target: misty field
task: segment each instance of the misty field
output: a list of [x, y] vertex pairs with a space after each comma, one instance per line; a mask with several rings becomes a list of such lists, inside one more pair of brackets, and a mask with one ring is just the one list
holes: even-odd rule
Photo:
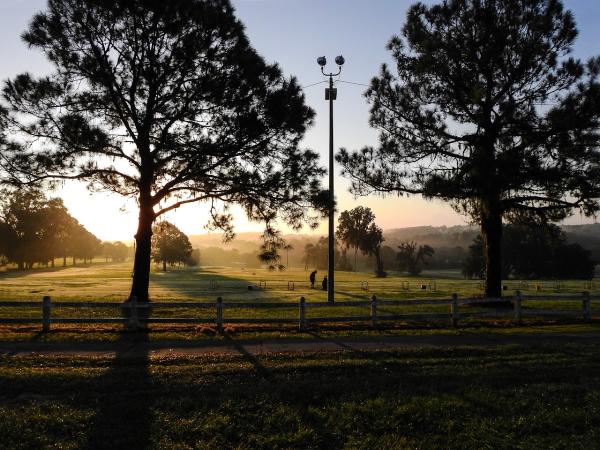
[[[294, 268], [284, 271], [270, 271], [265, 268], [245, 269], [225, 267], [177, 268], [164, 272], [154, 267], [151, 275], [150, 294], [153, 301], [212, 301], [221, 296], [226, 301], [272, 301], [297, 302], [302, 295], [309, 301], [326, 301], [326, 294], [321, 288], [321, 281], [327, 271], [318, 271], [315, 289], [310, 289], [309, 270]], [[85, 266], [25, 271], [10, 271], [0, 272], [0, 300], [39, 300], [48, 294], [53, 300], [122, 301], [128, 297], [131, 280], [131, 262], [113, 264], [97, 263]], [[386, 278], [376, 278], [372, 273], [356, 272], [336, 272], [336, 300], [368, 300], [373, 294], [382, 299], [448, 298], [454, 293], [467, 297], [482, 296], [482, 282], [478, 280], [464, 280], [458, 271], [430, 271], [416, 277], [409, 277], [392, 274]], [[509, 280], [504, 283], [507, 287], [505, 295], [513, 295], [517, 289], [524, 294], [539, 294], [580, 293], [585, 290], [592, 292], [600, 292], [600, 281], [566, 280], [550, 280], [528, 281]]]
[[[289, 303], [289, 308], [266, 309], [226, 307], [224, 318], [275, 318], [292, 319], [292, 324], [255, 327], [226, 324], [226, 331], [237, 333], [260, 332], [266, 337], [275, 337], [290, 332], [310, 338], [297, 332], [298, 302], [304, 296], [309, 306], [311, 302], [324, 302], [327, 294], [319, 287], [323, 273], [318, 273], [316, 289], [311, 289], [308, 279], [309, 272], [300, 268], [284, 271], [219, 267], [175, 269], [166, 272], [152, 270], [150, 292], [153, 301], [174, 302], [215, 302], [220, 296], [226, 304], [273, 302]], [[50, 296], [55, 301], [115, 302], [115, 308], [53, 308], [52, 317], [77, 318], [102, 318], [121, 317], [120, 303], [128, 297], [131, 280], [130, 263], [112, 264], [97, 263], [87, 266], [25, 272], [11, 271], [0, 273], [0, 301], [14, 300], [21, 301], [28, 300], [41, 301], [43, 296]], [[417, 278], [394, 275], [379, 280], [369, 273], [337, 272], [336, 277], [336, 300], [351, 302], [369, 300], [373, 294], [379, 299], [433, 299], [448, 300], [454, 292], [461, 297], [481, 296], [481, 281], [462, 280], [457, 272], [429, 272]], [[521, 289], [523, 293], [540, 295], [540, 300], [524, 302], [523, 311], [562, 309], [581, 311], [581, 299], [560, 302], [544, 299], [544, 295], [581, 292], [588, 289], [597, 294], [599, 283], [579, 281], [527, 281], [508, 280], [506, 295], [514, 295], [515, 289]], [[47, 340], [88, 339], [117, 340], [122, 325], [52, 325], [52, 333], [40, 336], [40, 325], [0, 325], [0, 340], [42, 339]], [[572, 327], [582, 330], [596, 330], [596, 323], [584, 324], [581, 318], [555, 318], [527, 316], [522, 327], [516, 327], [510, 314], [504, 319], [461, 319], [460, 331], [483, 331], [490, 327], [529, 333], [532, 325], [539, 327], [551, 325]], [[215, 338], [215, 327], [213, 323], [205, 325], [150, 325], [151, 339], [182, 339]], [[453, 332], [446, 319], [429, 322], [419, 321], [386, 322], [384, 328], [393, 333]], [[183, 306], [179, 308], [154, 308], [151, 317], [215, 319], [215, 309], [193, 309]], [[434, 313], [449, 314], [448, 304], [420, 305], [399, 306], [379, 305], [377, 314]], [[363, 316], [371, 314], [369, 306], [307, 308], [307, 317]], [[40, 318], [41, 307], [23, 308], [0, 308], [0, 317], [19, 317]], [[337, 328], [345, 328], [344, 334], [367, 334], [371, 332], [369, 324], [356, 325], [338, 324]], [[466, 306], [463, 312], [484, 312], [488, 310], [479, 306]]]

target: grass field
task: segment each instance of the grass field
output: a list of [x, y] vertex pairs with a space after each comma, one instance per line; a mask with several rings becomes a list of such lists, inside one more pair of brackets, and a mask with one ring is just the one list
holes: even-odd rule
[[[309, 301], [324, 301], [327, 294], [318, 288], [325, 273], [321, 271], [317, 276], [317, 289], [311, 289], [308, 281], [309, 271], [297, 267], [283, 272], [264, 269], [245, 269], [222, 267], [203, 267], [205, 268], [177, 269], [166, 272], [152, 270], [150, 292], [153, 300], [194, 301], [213, 301], [220, 295], [227, 301], [297, 301], [302, 295]], [[0, 300], [39, 300], [46, 294], [57, 300], [121, 301], [127, 298], [131, 281], [131, 263], [109, 264], [98, 263], [94, 265], [44, 270], [40, 269], [28, 272], [10, 271], [0, 273]], [[370, 273], [358, 272], [336, 272], [336, 300], [368, 299], [374, 294], [383, 299], [428, 298], [449, 298], [453, 292], [463, 296], [481, 296], [481, 282], [477, 280], [463, 280], [458, 271], [426, 272], [420, 277], [409, 277], [393, 274], [380, 280]], [[506, 295], [512, 295], [518, 288], [525, 294], [579, 293], [585, 290], [600, 292], [600, 282], [589, 283], [579, 280], [554, 281], [550, 280], [521, 282], [516, 280], [509, 280], [504, 283], [507, 287]], [[294, 282], [294, 290], [288, 290], [288, 282]], [[368, 283], [368, 291], [361, 288], [363, 281]], [[266, 282], [266, 289], [259, 289], [261, 282]], [[247, 286], [254, 286], [250, 292]]]
[[[239, 355], [166, 356], [144, 353], [132, 357], [118, 352], [113, 356], [0, 356], [0, 449], [60, 448], [287, 449], [459, 448], [600, 449], [600, 344], [569, 345], [480, 347], [368, 352], [362, 351], [253, 355], [240, 349]], [[0, 341], [48, 341], [91, 340], [118, 341], [127, 350], [132, 342], [151, 340], [229, 340], [235, 344], [247, 338], [287, 338], [320, 339], [344, 335], [377, 336], [406, 334], [519, 333], [572, 333], [600, 331], [600, 323], [537, 321], [533, 319], [518, 327], [508, 321], [464, 322], [455, 330], [444, 324], [400, 324], [374, 329], [367, 325], [302, 333], [290, 328], [257, 330], [229, 329], [224, 338], [209, 327], [151, 327], [136, 333], [126, 333], [118, 326], [57, 326], [49, 334], [41, 334], [38, 326], [0, 326]], [[206, 268], [152, 273], [151, 292], [153, 301], [214, 301], [218, 295], [230, 302], [290, 302], [290, 308], [273, 312], [296, 317], [299, 296], [310, 301], [325, 301], [325, 292], [309, 289], [306, 270], [277, 271]], [[123, 301], [127, 296], [131, 279], [129, 264], [97, 264], [92, 266], [33, 272], [7, 272], [0, 274], [0, 300], [39, 300], [49, 294], [54, 300]], [[454, 291], [463, 296], [480, 295], [479, 282], [464, 281], [452, 273], [427, 274], [417, 279], [395, 276], [380, 281], [369, 274], [338, 273], [337, 300], [365, 300], [374, 294], [387, 299], [448, 298]], [[554, 282], [529, 282], [530, 292], [557, 294]], [[580, 293], [585, 287], [581, 281], [562, 282], [561, 292]], [[64, 310], [58, 314], [103, 315], [106, 310]], [[155, 314], [191, 315], [184, 307], [178, 311], [156, 310]], [[553, 301], [538, 301], [527, 307], [557, 307]], [[344, 314], [365, 314], [364, 308], [344, 307]], [[23, 310], [4, 308], [2, 316], [23, 315]], [[258, 316], [271, 311], [244, 310], [243, 314]], [[516, 281], [508, 281], [509, 291], [523, 286]], [[360, 289], [363, 281], [369, 281], [369, 291]], [[294, 281], [294, 290], [288, 290], [288, 281]], [[38, 308], [26, 313], [39, 316]], [[266, 281], [266, 290], [257, 288]], [[328, 307], [318, 312], [328, 315]]]
[[52, 448], [281, 449], [293, 448], [404, 449], [454, 448], [479, 449], [525, 448], [530, 449], [600, 449], [600, 347], [591, 345], [524, 348], [515, 346], [493, 349], [466, 348], [462, 349], [382, 352], [352, 352], [317, 354], [176, 358], [140, 356], [136, 359], [64, 357], [0, 357], [0, 449]]
[[[289, 308], [273, 310], [238, 308], [226, 308], [225, 318], [256, 318], [277, 317], [295, 319], [298, 314], [298, 300], [303, 296], [309, 302], [326, 301], [326, 293], [320, 289], [311, 289], [308, 280], [309, 271], [297, 269], [282, 272], [263, 269], [235, 269], [223, 267], [206, 267], [189, 269], [176, 269], [165, 273], [155, 269], [151, 275], [150, 293], [153, 301], [193, 301], [214, 302], [219, 295], [226, 303], [267, 302], [289, 303]], [[98, 263], [88, 266], [26, 272], [10, 271], [0, 273], [0, 300], [39, 300], [47, 294], [57, 301], [120, 302], [127, 298], [131, 281], [131, 263], [107, 264]], [[368, 300], [374, 294], [379, 299], [409, 299], [430, 298], [449, 299], [454, 292], [463, 297], [481, 296], [481, 282], [462, 280], [457, 272], [429, 272], [416, 279], [395, 274], [383, 279], [378, 279], [368, 273], [338, 272], [336, 276], [336, 301], [351, 301]], [[513, 294], [518, 288], [525, 294], [552, 295], [567, 293], [580, 293], [587, 288], [592, 288], [592, 293], [599, 293], [600, 283], [577, 281], [530, 281], [526, 283], [514, 280], [505, 281], [508, 296]], [[96, 331], [110, 331], [113, 340], [117, 338], [120, 327], [80, 325], [76, 326], [54, 326], [55, 330], [69, 331], [71, 337], [97, 339]], [[118, 317], [121, 313], [119, 309], [68, 309], [54, 308], [53, 317]], [[378, 314], [433, 312], [448, 313], [448, 305], [412, 305], [408, 306], [379, 306]], [[308, 311], [308, 317], [315, 314], [322, 317], [369, 315], [369, 306], [350, 306], [342, 308], [322, 308]], [[152, 311], [153, 317], [191, 317], [214, 318], [214, 309], [193, 310], [184, 307], [173, 309], [157, 309]], [[39, 334], [39, 326], [20, 327], [0, 326], [0, 339], [28, 339]], [[562, 309], [581, 310], [581, 301], [559, 302], [542, 300], [525, 303], [524, 309]], [[40, 317], [40, 308], [0, 308], [0, 317]], [[464, 326], [504, 326], [508, 321], [477, 321], [470, 319], [462, 322]], [[213, 337], [214, 333], [204, 327], [186, 327], [193, 336]], [[422, 328], [423, 324], [399, 323], [396, 328]], [[173, 331], [181, 331], [183, 327], [167, 327], [167, 337], [174, 338]], [[540, 325], [548, 322], [528, 318], [525, 325]], [[435, 330], [436, 324], [431, 328], [428, 324], [424, 332]], [[166, 328], [152, 325], [153, 332]], [[274, 330], [289, 331], [293, 326]], [[58, 338], [56, 334], [42, 338]], [[187, 338], [185, 332], [176, 336]], [[448, 327], [445, 320], [440, 326]], [[471, 307], [472, 312], [482, 310]]]

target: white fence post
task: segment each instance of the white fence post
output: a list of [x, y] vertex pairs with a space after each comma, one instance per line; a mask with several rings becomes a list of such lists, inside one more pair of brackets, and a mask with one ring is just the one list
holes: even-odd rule
[[303, 331], [305, 328], [306, 323], [305, 314], [305, 302], [306, 302], [304, 297], [301, 297], [299, 303], [299, 331]]
[[588, 291], [584, 291], [586, 292], [583, 292], [583, 317], [585, 322], [587, 322], [591, 321], [591, 311], [590, 296]]
[[458, 303], [458, 296], [456, 293], [452, 294], [451, 313], [451, 324], [454, 328], [455, 327], [459, 324], [458, 323], [460, 317]]
[[371, 298], [371, 323], [373, 327], [376, 327], [378, 323], [377, 312], [377, 299], [375, 295], [374, 294]]
[[50, 330], [51, 316], [51, 297], [49, 296], [45, 296], [43, 297], [42, 308], [43, 324], [42, 329], [43, 327], [43, 332], [49, 332]]
[[140, 324], [138, 316], [137, 302], [137, 298], [136, 296], [132, 296], [130, 300], [130, 316], [129, 325], [130, 329], [136, 331], [140, 328]]
[[520, 325], [522, 322], [522, 295], [520, 290], [516, 290], [516, 295], [514, 301], [514, 316], [516, 323]]
[[221, 297], [217, 297], [216, 308], [216, 324], [218, 332], [222, 333], [223, 331], [223, 301]]

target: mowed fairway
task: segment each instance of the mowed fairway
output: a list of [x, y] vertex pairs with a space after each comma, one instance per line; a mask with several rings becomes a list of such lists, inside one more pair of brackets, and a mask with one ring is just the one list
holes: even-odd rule
[[[222, 267], [204, 267], [200, 268], [176, 269], [165, 272], [152, 268], [150, 293], [152, 300], [169, 301], [213, 301], [220, 296], [226, 301], [278, 301], [297, 302], [302, 295], [309, 301], [326, 301], [326, 294], [321, 288], [321, 281], [326, 272], [318, 271], [315, 289], [311, 289], [308, 279], [310, 271], [296, 268], [284, 271], [270, 271], [265, 268], [249, 269]], [[10, 271], [0, 272], [0, 300], [39, 300], [48, 294], [53, 300], [122, 301], [128, 297], [131, 280], [131, 262], [115, 264], [96, 263], [88, 266], [26, 271]], [[356, 300], [368, 300], [373, 294], [382, 299], [448, 298], [454, 293], [468, 297], [481, 295], [482, 282], [475, 280], [463, 280], [457, 271], [426, 272], [419, 277], [410, 277], [393, 274], [380, 280], [370, 273], [358, 272], [336, 272], [336, 299], [345, 301]], [[505, 281], [507, 295], [513, 295], [518, 288], [525, 294], [543, 294], [580, 293], [585, 290], [600, 292], [600, 282], [586, 282], [578, 280], [560, 281], [547, 280], [522, 282], [515, 280]]]
[[[283, 271], [218, 267], [172, 269], [167, 272], [152, 270], [150, 292], [152, 301], [182, 303], [181, 307], [155, 307], [149, 317], [158, 319], [179, 318], [201, 319], [208, 322], [206, 326], [150, 325], [151, 339], [196, 339], [199, 335], [214, 336], [215, 308], [191, 308], [184, 305], [189, 301], [215, 303], [219, 296], [225, 302], [224, 320], [261, 319], [284, 319], [290, 322], [285, 325], [271, 326], [274, 333], [297, 331], [298, 305], [301, 296], [307, 300], [306, 318], [323, 320], [335, 317], [370, 316], [369, 304], [311, 308], [311, 302], [326, 302], [326, 292], [319, 288], [324, 272], [319, 272], [315, 289], [311, 289], [308, 279], [310, 271], [299, 268]], [[77, 319], [82, 318], [104, 319], [124, 317], [119, 304], [128, 297], [131, 280], [131, 263], [112, 264], [96, 263], [90, 266], [25, 272], [9, 271], [0, 273], [0, 301], [41, 301], [44, 296], [50, 296], [53, 301], [114, 302], [116, 308], [66, 308], [54, 305], [51, 318]], [[481, 296], [482, 282], [462, 280], [457, 272], [427, 273], [416, 279], [394, 274], [379, 280], [369, 273], [337, 272], [336, 277], [336, 300], [348, 302], [367, 301], [374, 295], [380, 300], [427, 299], [449, 300], [454, 292], [462, 298]], [[528, 294], [540, 295], [540, 300], [524, 302], [523, 310], [533, 314], [538, 310], [568, 310], [575, 313], [566, 323], [595, 327], [595, 323], [584, 325], [581, 318], [582, 302], [579, 296], [583, 290], [592, 288], [592, 293], [597, 293], [598, 283], [579, 281], [535, 281], [523, 282], [512, 280], [506, 282], [506, 295], [512, 296], [517, 288]], [[119, 339], [120, 325], [52, 325], [52, 333], [39, 336], [40, 325], [0, 325], [0, 340], [42, 339], [47, 340], [80, 339]], [[437, 320], [410, 319], [381, 322], [384, 327], [410, 331], [425, 326], [429, 329], [440, 327], [448, 331], [450, 309], [447, 303], [422, 305], [410, 303], [405, 305], [380, 305], [377, 310], [378, 316], [404, 314], [442, 314]], [[39, 319], [41, 315], [41, 302], [39, 307], [0, 307], [0, 318], [24, 318]], [[511, 312], [504, 310], [504, 319], [461, 318], [461, 326], [472, 327], [507, 325], [514, 328]], [[524, 325], [565, 324], [564, 317], [555, 318], [539, 317], [534, 314], [524, 318]], [[347, 323], [339, 325], [354, 334], [368, 333], [370, 321], [357, 327]], [[561, 302], [545, 299], [544, 295], [567, 294], [579, 294], [576, 299]], [[274, 308], [242, 307], [246, 303], [285, 303], [290, 307]], [[464, 306], [462, 312], [487, 313], [489, 309], [479, 306]], [[249, 331], [249, 327], [239, 324], [226, 328], [231, 332]], [[265, 331], [263, 327], [250, 327], [253, 331]], [[592, 303], [592, 315], [599, 309]]]

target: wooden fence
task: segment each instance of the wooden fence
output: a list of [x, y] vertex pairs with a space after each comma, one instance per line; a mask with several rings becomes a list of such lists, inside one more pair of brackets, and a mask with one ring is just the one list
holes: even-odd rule
[[[50, 331], [51, 324], [123, 324], [135, 330], [143, 324], [159, 323], [164, 324], [213, 324], [222, 332], [224, 324], [297, 324], [300, 330], [307, 328], [312, 324], [331, 323], [367, 322], [374, 326], [386, 321], [417, 321], [448, 320], [452, 326], [457, 326], [461, 319], [470, 318], [511, 318], [520, 325], [524, 316], [545, 316], [579, 318], [587, 322], [591, 320], [591, 302], [600, 300], [600, 296], [592, 296], [586, 291], [581, 294], [532, 296], [523, 296], [518, 290], [515, 296], [489, 299], [473, 298], [459, 298], [457, 294], [448, 299], [379, 300], [373, 295], [369, 301], [320, 302], [307, 302], [303, 296], [297, 304], [288, 302], [271, 303], [257, 302], [250, 303], [226, 302], [220, 297], [214, 302], [163, 302], [137, 303], [134, 297], [131, 301], [122, 303], [110, 302], [95, 302], [51, 301], [51, 297], [44, 297], [42, 301], [0, 301], [0, 311], [4, 308], [41, 308], [41, 317], [33, 318], [0, 318], [0, 324], [41, 324], [44, 332]], [[228, 309], [241, 310], [247, 309], [260, 310], [288, 309], [298, 307], [298, 316], [293, 318], [236, 318], [226, 317], [225, 313]], [[55, 309], [114, 309], [123, 311], [122, 317], [90, 318], [55, 317], [52, 312]], [[186, 317], [150, 317], [149, 310], [160, 308], [214, 310], [214, 315], [208, 318]], [[368, 315], [308, 317], [307, 311], [322, 308], [350, 308], [361, 307], [369, 311]], [[392, 306], [449, 306], [448, 312], [405, 313], [397, 314], [382, 313], [380, 308]], [[523, 304], [530, 301], [581, 302], [581, 309], [524, 309]], [[512, 302], [513, 308], [492, 308], [497, 301]], [[483, 311], [463, 311], [460, 306], [487, 306]]]

